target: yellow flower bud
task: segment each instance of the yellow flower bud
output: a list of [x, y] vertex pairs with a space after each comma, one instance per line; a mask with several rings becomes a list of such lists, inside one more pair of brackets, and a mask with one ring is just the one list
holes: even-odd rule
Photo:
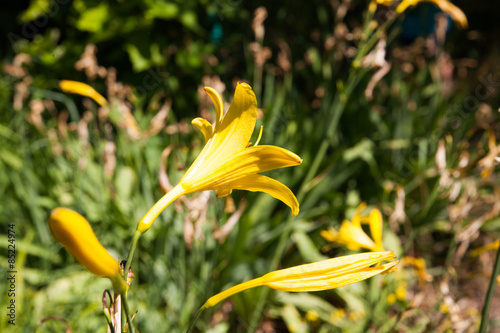
[[59, 82], [60, 89], [66, 92], [76, 94], [91, 98], [95, 101], [101, 106], [103, 106], [108, 104], [107, 100], [92, 87], [84, 83], [75, 81], [67, 80], [63, 80]]
[[67, 249], [70, 254], [83, 266], [91, 272], [99, 276], [111, 278], [114, 290], [120, 293], [127, 289], [127, 285], [121, 275], [119, 264], [107, 251], [100, 243], [87, 220], [75, 211], [59, 207], [53, 210], [50, 215], [48, 223], [51, 231], [56, 240]]

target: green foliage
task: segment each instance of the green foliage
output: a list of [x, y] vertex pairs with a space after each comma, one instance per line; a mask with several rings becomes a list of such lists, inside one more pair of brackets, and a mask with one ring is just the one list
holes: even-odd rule
[[[498, 189], [497, 175], [482, 179], [480, 161], [489, 153], [488, 136], [498, 137], [497, 95], [477, 96], [477, 87], [483, 87], [475, 71], [460, 79], [443, 75], [443, 55], [453, 51], [448, 44], [431, 52], [419, 41], [407, 47], [393, 40], [399, 31], [389, 31], [386, 59], [393, 67], [375, 86], [371, 100], [365, 91], [378, 68], [361, 66], [356, 51], [366, 44], [365, 8], [355, 3], [344, 18], [328, 3], [314, 1], [308, 6], [296, 3], [268, 3], [264, 40], [255, 42], [270, 49], [272, 56], [260, 65], [250, 43], [255, 40], [251, 26], [254, 8], [240, 1], [75, 1], [34, 1], [16, 16], [22, 24], [36, 27], [34, 37], [22, 36], [21, 28], [12, 30], [13, 53], [4, 55], [0, 91], [0, 210], [2, 226], [14, 222], [17, 236], [17, 326], [20, 332], [61, 331], [64, 324], [58, 321], [38, 322], [52, 315], [64, 317], [75, 332], [94, 332], [106, 329], [99, 297], [110, 284], [85, 272], [51, 237], [46, 222], [52, 208], [62, 206], [76, 210], [88, 219], [102, 244], [116, 257], [125, 258], [136, 223], [162, 194], [158, 179], [162, 151], [171, 144], [175, 147], [167, 160], [167, 174], [174, 185], [202, 148], [203, 137], [184, 124], [206, 109], [196, 92], [206, 79], [225, 84], [224, 100], [232, 98], [233, 81], [248, 80], [257, 93], [264, 133], [261, 143], [287, 148], [303, 158], [302, 166], [269, 173], [296, 192], [302, 210], [297, 218], [290, 218], [288, 208], [267, 194], [236, 191], [231, 197], [237, 207], [246, 199], [246, 210], [226, 240], [220, 243], [212, 235], [231, 217], [225, 206], [232, 202], [209, 195], [207, 218], [189, 248], [186, 244], [184, 226], [191, 213], [185, 205], [169, 207], [141, 239], [132, 265], [135, 275], [128, 298], [132, 312], [138, 311], [134, 322], [141, 332], [179, 332], [185, 330], [207, 298], [224, 289], [276, 269], [352, 252], [340, 247], [321, 251], [326, 242], [319, 233], [329, 227], [337, 228], [363, 200], [384, 213], [384, 247], [402, 256], [423, 257], [436, 281], [447, 280], [461, 297], [470, 272], [480, 272], [473, 260], [458, 256], [457, 248], [476, 239], [467, 233], [478, 219], [484, 219], [478, 229], [498, 238], [499, 224], [493, 207]], [[452, 328], [446, 313], [439, 310], [444, 294], [428, 300], [430, 305], [410, 309], [411, 298], [427, 292], [412, 269], [401, 266], [400, 271], [333, 291], [306, 294], [271, 292], [267, 298], [263, 288], [246, 291], [212, 311], [203, 312], [195, 327], [199, 332], [229, 332], [251, 330], [253, 324], [271, 324], [277, 331], [338, 332], [444, 331]], [[127, 98], [108, 96], [111, 104], [108, 116], [87, 100], [61, 93], [56, 86], [59, 79], [77, 79], [93, 85], [103, 96], [110, 85], [109, 67], [117, 68], [118, 79], [132, 86]], [[108, 70], [106, 75], [91, 77], [73, 68], [88, 44], [96, 44], [98, 64]], [[154, 135], [145, 135], [159, 109], [172, 103], [164, 128]], [[17, 76], [7, 68], [16, 54], [30, 54], [32, 62], [19, 67], [27, 72]], [[141, 135], [134, 135], [135, 126], [127, 125], [121, 101], [131, 110]], [[386, 300], [403, 285], [407, 296], [391, 304]], [[442, 146], [445, 150], [446, 168], [438, 167], [436, 159]], [[457, 217], [452, 210], [469, 206], [477, 209]], [[0, 331], [12, 330], [2, 315]], [[0, 248], [7, 249], [7, 237], [1, 233]], [[34, 23], [46, 17], [48, 22], [39, 28]], [[497, 69], [486, 63], [486, 70], [495, 75]], [[2, 253], [0, 264], [6, 270], [7, 260]], [[0, 283], [0, 295], [6, 295], [6, 285]], [[442, 185], [447, 172], [452, 182]], [[42, 103], [42, 113], [36, 113], [37, 103]], [[472, 315], [472, 331], [478, 319]], [[400, 203], [404, 214], [396, 215]], [[498, 88], [491, 83], [485, 91]], [[467, 154], [468, 164], [461, 164]]]

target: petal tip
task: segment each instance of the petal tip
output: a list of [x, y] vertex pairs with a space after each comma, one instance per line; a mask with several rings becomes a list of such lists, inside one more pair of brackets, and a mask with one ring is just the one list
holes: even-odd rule
[[252, 89], [250, 85], [248, 83], [242, 82], [240, 83], [239, 81], [237, 84], [237, 87], [241, 86], [242, 87], [248, 89]]

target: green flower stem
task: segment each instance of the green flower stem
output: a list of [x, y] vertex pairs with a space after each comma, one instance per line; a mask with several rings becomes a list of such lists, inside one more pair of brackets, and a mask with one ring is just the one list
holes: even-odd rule
[[123, 294], [121, 298], [123, 307], [124, 309], [127, 320], [128, 325], [129, 327], [130, 333], [135, 333], [135, 331], [131, 318], [127, 300], [127, 293]]
[[496, 260], [491, 277], [489, 287], [487, 292], [486, 297], [482, 311], [482, 315], [479, 333], [485, 333], [487, 328], [488, 322], [489, 312], [492, 300], [494, 293], [496, 282], [496, 278], [500, 273], [500, 247], [497, 252]]
[[186, 333], [190, 333], [194, 327], [196, 322], [200, 316], [202, 312], [205, 308], [206, 307], [201, 307], [198, 311], [195, 317], [192, 321]]
[[[124, 277], [125, 281], [128, 281], [128, 274], [138, 241], [142, 234], [140, 231], [136, 230], [133, 236], [131, 245], [127, 259], [124, 271]], [[131, 333], [135, 333], [135, 330], [131, 320], [130, 313], [127, 300], [127, 294], [125, 291], [121, 296], [121, 302], [126, 316], [129, 329]]]
[[136, 230], [133, 236], [133, 237], [131, 245], [127, 259], [125, 268], [124, 273], [124, 277], [125, 281], [128, 281], [128, 274], [131, 264], [135, 251], [137, 244], [139, 239], [142, 234], [140, 231]]

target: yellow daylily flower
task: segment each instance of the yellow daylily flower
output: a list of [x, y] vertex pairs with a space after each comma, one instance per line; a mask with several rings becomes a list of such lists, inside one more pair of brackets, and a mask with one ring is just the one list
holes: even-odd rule
[[[344, 245], [349, 249], [356, 251], [361, 249], [361, 248], [376, 252], [384, 251], [382, 243], [382, 217], [380, 211], [377, 209], [372, 209], [368, 216], [362, 216], [361, 214], [367, 204], [363, 203], [356, 208], [352, 221], [346, 220], [343, 221], [338, 232], [335, 229], [331, 228], [321, 231], [320, 235], [329, 242], [333, 242]], [[367, 235], [362, 228], [360, 224], [369, 224], [372, 238]]]
[[378, 274], [382, 274], [394, 271], [394, 267], [399, 261], [395, 261], [373, 267], [369, 267], [384, 261], [392, 260], [396, 257], [392, 251], [385, 252], [373, 252], [350, 255], [321, 261], [314, 263], [301, 265], [271, 272], [261, 277], [239, 284], [224, 291], [208, 299], [201, 309], [211, 308], [223, 300], [235, 294], [248, 289], [260, 286], [265, 286], [279, 290], [293, 292], [303, 292], [327, 290], [341, 287], [364, 280]]
[[227, 113], [223, 116], [223, 104], [221, 96], [213, 89], [206, 86], [205, 90], [213, 101], [216, 111], [216, 120], [213, 126], [206, 119], [196, 118], [191, 123], [202, 132], [206, 140], [206, 144], [194, 162], [181, 179], [178, 184], [156, 203], [139, 222], [137, 229], [141, 234], [147, 231], [155, 219], [169, 204], [182, 195], [214, 189], [219, 197], [228, 195], [235, 189], [265, 192], [282, 201], [292, 209], [292, 215], [296, 216], [299, 211], [299, 206], [296, 198], [289, 188], [274, 179], [258, 174], [273, 169], [299, 165], [302, 161], [300, 157], [285, 149], [268, 145], [248, 147], [249, 141], [255, 126], [257, 115], [257, 101], [254, 93], [249, 85], [245, 83], [239, 83], [236, 88], [233, 101]]
[[87, 220], [82, 216], [76, 212], [68, 209], [59, 207], [54, 209], [50, 214], [48, 223], [51, 231], [55, 239], [66, 248], [69, 253], [83, 266], [92, 273], [96, 275], [109, 278], [112, 282], [114, 290], [119, 293], [122, 293], [128, 289], [128, 286], [124, 280], [120, 271], [119, 263], [114, 259], [100, 243]]
[[66, 92], [76, 94], [91, 98], [95, 101], [101, 106], [107, 105], [108, 104], [107, 100], [92, 87], [84, 83], [75, 81], [67, 80], [63, 80], [59, 82], [60, 89]]
[[[447, 0], [403, 0], [396, 8], [396, 13], [402, 13], [410, 7], [422, 2], [430, 2], [434, 4], [438, 7], [444, 12], [450, 15], [453, 20], [460, 25], [464, 29], [468, 27], [468, 22], [466, 17], [462, 10]], [[380, 0], [383, 2], [387, 2], [389, 1]]]

